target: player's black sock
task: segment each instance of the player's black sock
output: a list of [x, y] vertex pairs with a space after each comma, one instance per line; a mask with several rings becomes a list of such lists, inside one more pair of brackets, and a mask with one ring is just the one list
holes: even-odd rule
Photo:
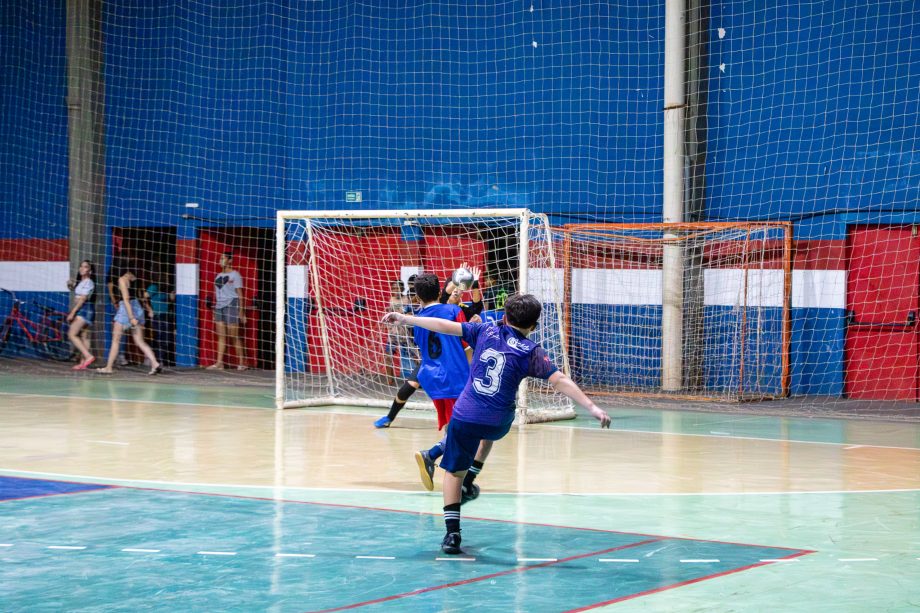
[[460, 531], [460, 510], [461, 506], [459, 502], [457, 503], [450, 504], [443, 507], [446, 530], [449, 533]]
[[393, 421], [412, 395], [417, 391], [415, 387], [406, 382], [405, 381], [398, 391], [396, 398], [392, 404], [389, 412], [387, 416], [391, 421]]
[[475, 479], [481, 471], [484, 465], [483, 462], [473, 460], [472, 465], [468, 470], [464, 478], [463, 487], [468, 488], [473, 483]]

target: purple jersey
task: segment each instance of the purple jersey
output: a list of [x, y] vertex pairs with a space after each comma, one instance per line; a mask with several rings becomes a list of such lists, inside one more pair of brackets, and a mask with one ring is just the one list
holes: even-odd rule
[[510, 326], [499, 324], [464, 323], [462, 337], [474, 350], [469, 379], [453, 410], [453, 417], [465, 422], [498, 426], [512, 423], [515, 415], [516, 396], [519, 385], [524, 378], [530, 376], [547, 380], [557, 369], [541, 346], [526, 338]]
[[[417, 326], [414, 329], [414, 339], [419, 348], [421, 359], [421, 364], [417, 375], [419, 383], [432, 400], [443, 399], [456, 399], [464, 388], [469, 375], [469, 364], [460, 339], [455, 336], [439, 334]], [[466, 321], [461, 310], [457, 305], [443, 304], [433, 304], [419, 310], [418, 317], [435, 317], [453, 321]]]

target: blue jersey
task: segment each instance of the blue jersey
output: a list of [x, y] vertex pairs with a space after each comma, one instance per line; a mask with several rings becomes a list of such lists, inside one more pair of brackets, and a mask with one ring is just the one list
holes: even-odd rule
[[465, 422], [497, 426], [510, 424], [515, 417], [516, 395], [520, 382], [528, 376], [547, 379], [558, 370], [541, 346], [528, 339], [510, 326], [499, 324], [464, 323], [462, 338], [474, 348], [470, 377], [453, 410], [453, 417]]
[[[456, 399], [463, 390], [469, 376], [469, 364], [460, 339], [455, 336], [439, 334], [417, 326], [414, 329], [414, 339], [419, 348], [421, 359], [421, 363], [418, 373], [418, 382], [432, 400], [443, 399]], [[443, 304], [434, 304], [423, 308], [417, 313], [420, 317], [435, 317], [453, 321], [465, 321], [461, 309], [455, 305]]]

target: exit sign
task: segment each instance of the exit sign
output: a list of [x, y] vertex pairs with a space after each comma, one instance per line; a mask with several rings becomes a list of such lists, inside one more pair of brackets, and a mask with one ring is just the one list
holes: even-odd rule
[[347, 191], [345, 195], [345, 202], [362, 202], [362, 191]]

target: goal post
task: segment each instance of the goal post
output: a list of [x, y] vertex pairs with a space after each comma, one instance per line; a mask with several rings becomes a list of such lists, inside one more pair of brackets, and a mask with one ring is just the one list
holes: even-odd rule
[[[522, 208], [490, 209], [330, 211], [281, 211], [277, 212], [276, 407], [281, 408], [326, 405], [389, 407], [401, 382], [413, 371], [419, 359], [410, 332], [402, 326], [381, 324], [382, 317], [390, 310], [412, 311], [417, 305], [411, 290], [411, 277], [422, 272], [436, 273], [442, 285], [464, 263], [481, 271], [478, 295], [468, 289], [460, 298], [469, 305], [477, 296], [483, 298], [482, 320], [501, 320], [505, 298], [516, 291], [536, 294], [543, 306], [543, 316], [531, 338], [542, 344], [558, 367], [569, 374], [569, 363], [562, 322], [563, 274], [555, 253], [561, 238], [551, 230], [547, 217]], [[518, 421], [526, 423], [575, 417], [572, 404], [543, 381], [527, 380], [518, 393]], [[406, 407], [433, 411], [433, 405], [421, 389]]]
[[[641, 397], [655, 396], [704, 401], [761, 400], [788, 396], [790, 385], [791, 304], [792, 282], [792, 226], [784, 222], [720, 222], [716, 223], [570, 224], [561, 228], [564, 278], [564, 334], [568, 339], [574, 377], [589, 393]], [[663, 322], [665, 253], [669, 248], [681, 252], [683, 287], [680, 309], [682, 322], [678, 343], [683, 366], [675, 378], [665, 372], [664, 356], [667, 328]]]

